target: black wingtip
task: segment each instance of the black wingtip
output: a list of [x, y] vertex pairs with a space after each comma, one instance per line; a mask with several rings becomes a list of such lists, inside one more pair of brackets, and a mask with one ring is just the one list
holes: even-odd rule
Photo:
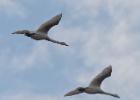
[[66, 44], [65, 46], [70, 46]]
[[62, 16], [62, 12], [61, 11], [60, 16]]
[[65, 98], [67, 95], [64, 95]]
[[61, 12], [57, 14], [57, 16], [62, 17], [63, 13], [62, 15], [62, 12]]
[[112, 69], [112, 65], [110, 65], [106, 68], [108, 69]]
[[12, 34], [16, 34], [16, 32], [12, 32], [14, 33], [10, 33]]
[[58, 14], [59, 17], [60, 15], [60, 19], [62, 17], [62, 13]]
[[68, 93], [63, 96], [65, 97], [70, 96]]

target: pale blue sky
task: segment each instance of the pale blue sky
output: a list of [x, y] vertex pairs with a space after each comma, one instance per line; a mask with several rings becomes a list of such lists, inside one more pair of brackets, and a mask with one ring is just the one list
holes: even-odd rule
[[[140, 0], [127, 1], [129, 0], [116, 0], [118, 1], [110, 0], [66, 0], [0, 0], [0, 46], [1, 44], [0, 51], [0, 99], [3, 100], [50, 100], [91, 100], [95, 99], [100, 100], [113, 100], [117, 99], [112, 97], [101, 95], [87, 95], [83, 94], [75, 96], [69, 97], [63, 97], [64, 94], [73, 89], [79, 86], [87, 86], [94, 76], [107, 66], [111, 64], [113, 67], [113, 71], [112, 76], [108, 79], [106, 79], [102, 87], [107, 91], [119, 94], [122, 100], [137, 100], [140, 98], [139, 94], [140, 82], [139, 71], [140, 48], [139, 44], [140, 38], [140, 26], [139, 22], [140, 14], [138, 9], [140, 8]], [[20, 35], [15, 35], [9, 34], [15, 31], [21, 29], [26, 29], [35, 30], [41, 24], [52, 17], [62, 12], [63, 16], [58, 26], [52, 29], [49, 33], [50, 36], [58, 40], [64, 41], [70, 45], [70, 47], [66, 47], [51, 43], [47, 41], [36, 41], [24, 36]]]

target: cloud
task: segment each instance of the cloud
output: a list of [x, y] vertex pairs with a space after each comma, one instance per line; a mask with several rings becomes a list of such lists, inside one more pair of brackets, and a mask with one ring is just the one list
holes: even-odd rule
[[17, 15], [21, 17], [25, 17], [26, 16], [25, 12], [25, 8], [24, 7], [19, 1], [15, 0], [0, 0], [0, 11], [9, 15], [9, 16], [13, 15]]
[[77, 17], [78, 19], [79, 15], [85, 15], [83, 14], [88, 15], [90, 13], [91, 15], [95, 15], [99, 12], [97, 11], [101, 6], [101, 4], [102, 0], [94, 0], [94, 4], [92, 0], [85, 0], [87, 1], [83, 0], [79, 1], [80, 0], [76, 1], [75, 0], [67, 1], [69, 0], [65, 1], [67, 0], [62, 0], [60, 1], [67, 5], [68, 8], [72, 10], [69, 12], [73, 12], [74, 13], [74, 17]]
[[10, 100], [8, 99], [13, 100], [58, 100], [58, 98], [45, 95], [38, 94], [26, 92], [22, 93], [18, 93], [14, 94], [15, 93], [11, 94], [5, 94], [0, 97], [1, 99], [2, 100]]
[[[99, 73], [102, 69], [108, 65], [112, 64], [113, 66], [113, 75], [109, 82], [110, 82], [112, 83], [104, 83], [106, 84], [108, 89], [112, 90], [112, 88], [118, 90], [116, 89], [121, 88], [117, 91], [124, 96], [121, 96], [125, 99], [133, 98], [135, 95], [135, 98], [139, 98], [139, 95], [137, 95], [138, 90], [137, 87], [138, 87], [140, 78], [138, 76], [137, 78], [139, 71], [140, 68], [137, 66], [140, 66], [138, 59], [140, 58], [140, 48], [138, 40], [140, 39], [139, 31], [138, 26], [139, 28], [139, 15], [140, 15], [138, 10], [140, 7], [139, 8], [140, 1], [136, 0], [132, 1], [122, 0], [115, 1], [111, 0], [103, 1], [105, 0], [99, 0], [98, 2], [89, 0], [88, 1], [84, 0], [80, 1], [76, 1], [62, 1], [64, 2], [68, 5], [69, 9], [74, 10], [73, 12], [77, 12], [71, 16], [75, 16], [80, 19], [80, 15], [82, 14], [86, 14], [87, 24], [89, 20], [90, 21], [94, 24], [92, 24], [87, 25], [88, 29], [84, 28], [85, 27], [79, 28], [78, 24], [74, 29], [67, 29], [68, 33], [74, 33], [75, 37], [71, 40], [72, 42], [74, 38], [74, 44], [80, 43], [79, 44], [79, 49], [75, 50], [76, 54], [80, 56], [82, 60], [82, 63], [85, 68], [82, 68], [81, 73], [75, 77], [75, 81], [79, 84], [88, 85], [87, 81], [88, 83], [94, 77], [95, 73]], [[110, 19], [105, 19], [107, 15], [108, 15]], [[77, 32], [78, 31], [74, 32], [76, 28], [79, 30], [77, 34]], [[105, 23], [103, 23], [104, 21], [105, 20], [109, 20]], [[95, 10], [96, 14], [93, 14]], [[104, 20], [103, 21], [100, 21], [102, 19]], [[114, 80], [115, 82], [110, 81]], [[127, 91], [131, 91], [132, 92], [127, 92]], [[114, 84], [116, 88], [114, 88]], [[96, 5], [97, 3], [97, 6], [93, 6]], [[95, 23], [92, 22], [97, 22]], [[110, 24], [107, 23], [112, 23]], [[132, 80], [131, 82], [129, 81]], [[133, 90], [133, 95], [132, 93]]]
[[4, 92], [1, 96], [0, 94], [0, 99], [3, 100], [10, 100], [8, 99], [13, 100], [60, 100], [67, 99], [70, 100], [68, 99], [73, 100], [82, 100], [77, 98], [75, 98], [77, 99], [73, 98], [69, 99], [71, 98], [66, 98], [63, 96], [57, 96], [46, 94], [41, 94], [35, 93], [31, 91], [25, 91], [23, 92], [16, 92], [12, 93], [14, 92], [10, 93], [9, 92], [5, 93]]
[[[10, 72], [17, 72], [24, 71], [31, 68], [36, 65], [38, 65], [38, 67], [40, 67], [45, 63], [47, 66], [47, 62], [52, 62], [48, 60], [51, 58], [49, 58], [49, 54], [47, 49], [45, 48], [47, 48], [46, 44], [42, 43], [44, 44], [40, 43], [36, 43], [38, 44], [33, 44], [32, 48], [31, 49], [27, 49], [30, 51], [25, 51], [21, 52], [23, 51], [16, 53], [18, 52], [13, 52], [13, 50], [15, 50], [17, 49], [15, 48], [14, 47], [12, 51], [11, 48], [12, 49], [11, 47], [7, 47], [7, 45], [6, 47], [3, 51], [3, 48], [0, 54], [2, 56], [0, 57], [1, 61], [1, 70], [5, 71], [10, 70]], [[4, 44], [6, 45], [8, 44]], [[7, 62], [8, 60], [8, 64]], [[6, 49], [7, 48], [7, 51]]]
[[[108, 91], [118, 93], [123, 100], [139, 99], [139, 89], [140, 77], [138, 77], [140, 68], [137, 66], [140, 66], [139, 62], [140, 54], [140, 49], [139, 42], [140, 38], [139, 31], [140, 33], [139, 26], [139, 20], [140, 14], [138, 10], [140, 7], [140, 1], [136, 0], [131, 1], [125, 0], [116, 0], [118, 1], [110, 0], [75, 0], [77, 1], [71, 0], [72, 1], [60, 0], [65, 5], [66, 9], [66, 13], [69, 13], [71, 19], [67, 20], [62, 20], [69, 22], [65, 24], [71, 23], [70, 27], [62, 23], [57, 31], [52, 31], [52, 35], [59, 40], [67, 41], [70, 45], [70, 47], [66, 48], [56, 46], [55, 50], [49, 47], [46, 47], [46, 43], [40, 43], [34, 46], [27, 52], [23, 54], [17, 54], [8, 56], [12, 50], [6, 55], [6, 53], [1, 53], [1, 59], [3, 66], [8, 66], [6, 62], [7, 62], [7, 57], [9, 61], [9, 65], [11, 65], [13, 70], [15, 70], [18, 72], [36, 67], [39, 64], [46, 63], [47, 60], [47, 64], [52, 64], [56, 65], [62, 63], [63, 67], [61, 67], [64, 72], [64, 65], [71, 67], [64, 76], [68, 81], [74, 84], [71, 86], [77, 85], [74, 88], [81, 85], [86, 86], [91, 81], [93, 77], [97, 74], [105, 67], [111, 64], [113, 67], [112, 77], [106, 80], [103, 85], [103, 88]], [[36, 94], [35, 96], [31, 92], [31, 96], [24, 93], [22, 94], [9, 94], [5, 96], [2, 96], [3, 100], [9, 99], [10, 98], [23, 100], [41, 99], [48, 99], [55, 100], [55, 96], [51, 99], [50, 96], [43, 95], [41, 96]], [[94, 98], [91, 96], [83, 96], [81, 95], [79, 96], [72, 97], [73, 100], [83, 99], [87, 99], [91, 100]], [[111, 97], [103, 96], [95, 96], [96, 99], [101, 100], [111, 100]], [[79, 25], [76, 21], [82, 19]], [[59, 52], [59, 58], [54, 53]], [[58, 58], [62, 60], [56, 59], [52, 61], [52, 58]], [[49, 49], [49, 52], [45, 51]], [[50, 54], [54, 54], [54, 57]], [[68, 59], [70, 61], [65, 61]]]

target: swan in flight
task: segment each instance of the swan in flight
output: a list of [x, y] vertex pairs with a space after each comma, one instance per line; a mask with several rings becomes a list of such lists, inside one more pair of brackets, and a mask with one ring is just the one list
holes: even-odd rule
[[117, 94], [109, 93], [104, 91], [100, 88], [102, 81], [106, 78], [111, 76], [112, 68], [111, 64], [110, 66], [107, 67], [93, 79], [89, 85], [90, 86], [83, 88], [85, 87], [79, 87], [72, 91], [71, 91], [64, 95], [65, 96], [70, 96], [82, 93], [93, 94], [103, 94], [111, 96], [118, 98], [120, 98]]
[[22, 30], [17, 31], [11, 34], [24, 34], [26, 36], [36, 40], [47, 40], [52, 42], [55, 43], [62, 45], [69, 46], [69, 45], [64, 42], [61, 42], [53, 39], [48, 36], [48, 33], [50, 29], [54, 26], [59, 24], [59, 20], [60, 21], [62, 17], [62, 13], [60, 14], [59, 14], [53, 17], [52, 18], [41, 25], [40, 26], [36, 31]]

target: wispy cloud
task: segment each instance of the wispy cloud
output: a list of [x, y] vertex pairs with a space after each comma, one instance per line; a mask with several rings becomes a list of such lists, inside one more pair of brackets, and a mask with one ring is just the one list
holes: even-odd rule
[[[30, 50], [26, 52], [26, 51], [22, 54], [17, 54], [11, 50], [11, 48], [6, 46], [7, 50], [6, 49], [1, 51], [0, 56], [1, 54], [0, 60], [1, 58], [1, 70], [2, 68], [4, 72], [4, 70], [8, 71], [6, 70], [11, 70], [11, 72], [15, 72], [13, 73], [26, 70], [31, 68], [36, 65], [38, 65], [38, 67], [42, 67], [39, 65], [43, 65], [44, 63], [47, 64], [47, 62], [52, 62], [48, 60], [50, 59], [46, 44], [38, 43], [34, 45], [31, 50]], [[6, 43], [5, 45], [7, 45]], [[8, 64], [7, 62], [8, 60]]]
[[15, 0], [0, 0], [0, 10], [1, 12], [9, 15], [9, 16], [13, 15], [17, 15], [21, 17], [25, 17], [26, 16], [25, 12], [25, 8], [19, 1]]
[[[113, 66], [113, 78], [110, 80], [118, 80], [117, 82], [109, 84], [110, 88], [111, 89], [118, 84], [118, 89], [120, 86], [119, 92], [128, 98], [131, 98], [135, 96], [138, 97], [137, 92], [137, 87], [139, 83], [139, 77], [135, 77], [139, 72], [139, 67], [140, 65], [138, 60], [140, 56], [140, 52], [139, 51], [140, 49], [138, 41], [140, 39], [140, 35], [138, 34], [139, 30], [137, 29], [139, 25], [138, 23], [139, 21], [139, 10], [138, 12], [140, 2], [137, 0], [132, 1], [128, 2], [127, 0], [121, 0], [117, 1], [109, 0], [106, 1], [102, 0], [97, 1], [99, 2], [88, 0], [90, 1], [86, 1], [82, 0], [84, 1], [71, 1], [73, 2], [64, 1], [69, 7], [75, 11], [77, 11], [75, 15], [76, 16], [78, 15], [77, 19], [81, 17], [82, 16], [78, 16], [82, 13], [86, 13], [86, 19], [90, 18], [90, 21], [94, 24], [88, 24], [90, 25], [85, 27], [91, 27], [87, 29], [82, 27], [79, 32], [79, 36], [78, 33], [75, 33], [77, 37], [78, 39], [76, 40], [82, 40], [82, 44], [80, 48], [80, 52], [78, 51], [74, 51], [83, 58], [84, 65], [82, 66], [86, 66], [88, 67], [84, 68], [81, 74], [77, 76], [75, 80], [81, 84], [81, 83], [86, 84], [93, 78], [93, 74], [97, 75], [90, 69], [95, 70], [94, 72], [98, 73], [98, 71], [102, 70], [106, 65], [112, 64]], [[107, 15], [111, 18], [109, 19], [107, 18], [108, 22], [104, 23], [103, 22], [99, 23], [101, 19], [107, 20], [103, 17]], [[97, 7], [94, 6], [96, 3], [101, 6]], [[72, 33], [73, 31], [71, 28], [68, 33]], [[133, 95], [132, 92], [125, 92], [127, 91], [133, 91]], [[94, 11], [98, 12], [94, 14], [93, 15]], [[130, 82], [131, 78], [134, 81]], [[78, 42], [79, 44], [79, 41], [75, 41], [75, 43]], [[88, 8], [88, 10], [85, 9]], [[76, 10], [79, 9], [79, 11]], [[79, 26], [76, 27], [79, 28]], [[92, 16], [92, 21], [91, 19]], [[110, 23], [112, 24], [107, 24]]]
[[17, 93], [13, 94], [15, 93], [8, 95], [10, 94], [5, 94], [0, 97], [1, 99], [2, 100], [10, 100], [8, 99], [15, 100], [43, 100], [41, 99], [46, 100], [58, 100], [58, 98], [51, 96], [44, 95], [32, 93], [28, 93], [28, 91], [21, 93]]
[[[67, 14], [70, 13], [69, 20], [63, 19], [62, 23], [63, 22], [67, 21], [66, 25], [67, 24], [71, 23], [70, 27], [61, 23], [59, 29], [52, 31], [52, 37], [68, 42], [71, 47], [65, 48], [57, 46], [52, 49], [50, 46], [46, 47], [47, 43], [38, 43], [31, 48], [28, 52], [24, 52], [24, 54], [15, 54], [10, 56], [10, 57], [6, 54], [2, 53], [0, 58], [2, 62], [3, 66], [12, 66], [12, 69], [18, 72], [29, 69], [31, 69], [43, 63], [46, 64], [54, 64], [57, 70], [62, 68], [62, 71], [66, 71], [66, 65], [68, 69], [64, 78], [70, 82], [78, 85], [88, 85], [92, 78], [102, 70], [106, 66], [111, 64], [113, 67], [112, 77], [105, 82], [102, 87], [108, 91], [112, 91], [120, 94], [123, 100], [130, 100], [139, 98], [138, 89], [139, 89], [140, 77], [138, 77], [140, 68], [137, 66], [140, 66], [139, 62], [140, 54], [140, 49], [139, 42], [140, 38], [139, 31], [140, 33], [139, 26], [139, 20], [140, 14], [138, 10], [140, 7], [140, 1], [136, 0], [131, 1], [125, 0], [116, 0], [118, 1], [110, 0], [70, 0], [72, 1], [60, 0], [64, 5]], [[47, 98], [46, 99], [57, 100], [54, 95], [52, 99], [45, 95], [41, 96], [37, 94], [30, 94], [34, 96], [29, 96], [23, 93], [20, 94], [9, 94], [5, 96], [2, 96], [3, 100], [11, 98], [23, 100], [34, 99], [38, 100]], [[99, 100], [110, 100], [113, 98], [102, 96], [94, 96]], [[80, 99], [81, 100], [81, 95], [77, 96], [67, 99], [70, 100], [76, 100]], [[93, 97], [83, 95], [82, 99], [87, 99], [92, 100]], [[80, 24], [76, 24], [77, 20], [80, 20]], [[9, 48], [10, 52], [9, 55], [13, 50]], [[13, 3], [20, 5], [22, 4], [17, 3]], [[7, 65], [7, 58], [9, 63]], [[55, 84], [50, 84], [56, 86], [56, 82]], [[64, 18], [66, 18], [64, 12]], [[58, 64], [60, 63], [59, 67], [58, 69]], [[54, 74], [58, 74], [55, 71]], [[0, 8], [2, 8], [1, 3]], [[13, 12], [17, 14], [17, 12]], [[49, 48], [49, 52], [47, 51]], [[64, 65], [61, 67], [60, 65]], [[52, 61], [51, 56], [53, 59]]]

